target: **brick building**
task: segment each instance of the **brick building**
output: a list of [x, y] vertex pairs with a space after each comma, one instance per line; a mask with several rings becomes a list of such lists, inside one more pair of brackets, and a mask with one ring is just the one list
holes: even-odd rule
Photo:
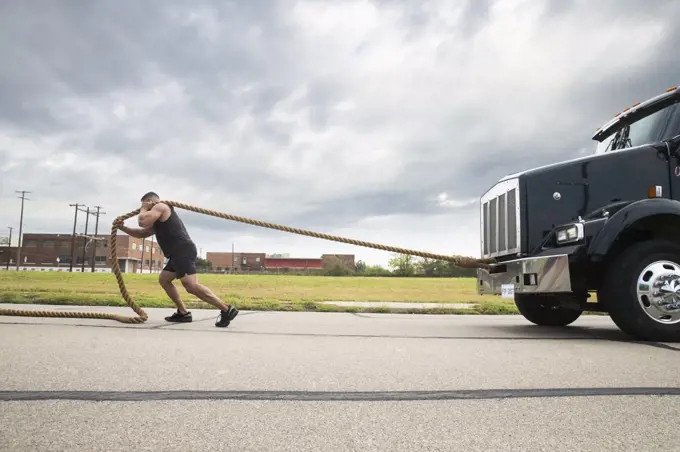
[[355, 255], [351, 254], [325, 254], [320, 258], [324, 263], [331, 258], [337, 258], [344, 262], [351, 270], [356, 270]]
[[229, 272], [233, 269], [235, 271], [261, 271], [263, 270], [266, 257], [266, 253], [242, 253], [220, 252], [206, 252], [206, 259], [211, 263], [212, 271], [219, 272]]
[[[146, 273], [151, 272], [160, 272], [164, 265], [165, 257], [153, 236], [146, 239], [140, 239], [134, 238], [125, 234], [118, 234], [117, 239], [116, 252], [119, 262], [122, 271], [135, 273], [140, 272]], [[128, 270], [123, 269], [124, 264]]]
[[206, 252], [206, 258], [211, 264], [211, 270], [215, 272], [229, 272], [233, 269], [234, 272], [244, 271], [242, 272], [293, 270], [320, 269], [324, 269], [324, 263], [331, 257], [336, 257], [346, 262], [350, 269], [355, 269], [355, 255], [345, 255], [325, 254], [318, 258], [269, 257], [264, 253], [254, 253]]
[[[98, 235], [96, 240], [91, 240], [76, 236], [75, 247], [72, 257], [73, 234], [37, 234], [25, 233], [22, 240], [20, 269], [30, 271], [68, 271], [72, 261], [74, 265], [73, 270], [80, 272], [84, 261], [86, 273], [91, 271], [93, 248], [95, 253], [95, 272], [110, 272], [111, 268], [109, 243], [110, 235]], [[160, 249], [152, 237], [144, 240], [131, 237], [126, 234], [117, 234], [116, 250], [120, 268], [123, 273], [158, 272], [162, 267], [165, 259]], [[10, 268], [15, 268], [16, 264], [17, 246], [0, 248], [0, 270], [5, 270], [9, 259]]]
[[295, 270], [318, 269], [323, 269], [323, 261], [319, 258], [299, 258], [282, 257], [278, 258], [266, 258], [265, 265], [266, 269], [271, 271], [282, 270]]
[[[74, 263], [73, 271], [81, 272], [83, 264], [83, 253], [85, 253], [84, 264], [86, 273], [91, 271], [93, 246], [95, 248], [95, 272], [110, 272], [111, 268], [109, 243], [110, 235], [99, 234], [96, 240], [88, 240], [76, 236], [74, 254], [72, 258], [72, 234], [39, 234], [25, 233], [23, 236], [20, 269], [30, 271], [68, 271], [72, 260]], [[252, 252], [233, 253], [229, 252], [208, 252], [205, 258], [212, 263], [212, 272], [255, 272], [295, 270], [314, 270], [323, 269], [326, 262], [332, 257], [336, 257], [346, 262], [349, 268], [355, 269], [355, 255], [325, 254], [318, 258], [294, 258], [281, 256], [269, 257], [264, 253]], [[158, 273], [164, 265], [165, 259], [153, 236], [147, 239], [137, 239], [120, 232], [117, 236], [117, 256], [122, 273]], [[16, 267], [17, 246], [0, 246], [0, 270], [5, 270], [9, 259], [10, 270]], [[13, 244], [18, 243], [13, 236]]]

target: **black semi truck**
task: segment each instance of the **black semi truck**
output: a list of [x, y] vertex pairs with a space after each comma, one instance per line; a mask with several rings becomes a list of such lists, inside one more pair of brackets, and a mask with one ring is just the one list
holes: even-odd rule
[[593, 137], [597, 144], [592, 155], [533, 169], [504, 177], [480, 198], [481, 254], [496, 260], [491, 269], [478, 269], [478, 293], [499, 295], [513, 299], [521, 315], [536, 325], [566, 326], [577, 320], [584, 311], [606, 312], [621, 330], [637, 340], [673, 342], [680, 340], [680, 87], [672, 87], [662, 94], [624, 110], [597, 131]]

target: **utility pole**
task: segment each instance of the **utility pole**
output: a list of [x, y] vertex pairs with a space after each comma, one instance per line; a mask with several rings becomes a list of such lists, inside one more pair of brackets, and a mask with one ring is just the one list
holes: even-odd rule
[[[95, 239], [97, 238], [98, 230], [99, 217], [106, 214], [106, 212], [100, 212], [101, 206], [95, 206], [97, 210], [95, 214], [96, 216], [95, 232], [94, 235]], [[98, 240], [95, 240], [92, 252], [92, 261], [91, 268], [93, 274], [95, 271], [96, 252]]]
[[83, 241], [83, 249], [82, 256], [81, 269], [81, 273], [84, 273], [85, 263], [86, 252], [87, 240], [87, 233], [90, 213], [90, 209], [91, 208], [87, 207], [86, 214], [86, 221], [84, 234]]
[[151, 273], [155, 273], [156, 265], [156, 254], [154, 250], [154, 235], [152, 235], [151, 238], [151, 256], [150, 263]]
[[6, 270], [9, 270], [10, 258], [11, 252], [10, 254], [11, 248], [12, 232], [14, 228], [12, 227], [8, 227], [9, 231], [10, 231], [9, 236], [9, 240], [7, 248], [7, 255]]
[[140, 270], [141, 274], [143, 274], [144, 262], [145, 242], [145, 238], [142, 238], [142, 250], [140, 264]]
[[16, 270], [19, 270], [21, 256], [22, 236], [23, 221], [24, 209], [24, 201], [29, 200], [25, 195], [32, 192], [21, 190], [23, 191], [16, 191], [16, 193], [20, 193], [22, 195], [18, 198], [22, 200], [21, 205], [20, 223], [18, 240], [17, 255]]
[[74, 220], [72, 240], [71, 249], [71, 257], [69, 267], [69, 271], [73, 273], [73, 268], [75, 257], [75, 241], [76, 235], [77, 219], [79, 208], [85, 205], [77, 204], [69, 204], [70, 207], [75, 207], [75, 211]]

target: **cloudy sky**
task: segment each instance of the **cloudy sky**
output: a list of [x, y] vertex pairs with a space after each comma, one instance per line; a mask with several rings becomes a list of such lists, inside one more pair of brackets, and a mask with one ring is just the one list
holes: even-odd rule
[[[74, 203], [103, 206], [105, 233], [116, 216], [137, 208], [140, 195], [152, 189], [166, 198], [253, 218], [361, 239], [444, 254], [479, 255], [478, 196], [504, 174], [593, 152], [592, 132], [619, 111], [680, 82], [680, 61], [677, 56], [679, 2], [671, 0], [421, 1], [416, 0], [334, 1], [146, 1], [86, 2], [80, 1], [22, 2], [15, 0], [0, 3], [0, 226], [19, 226], [20, 203], [14, 190], [31, 190], [25, 211], [24, 232], [70, 232]], [[370, 263], [386, 263], [389, 253], [282, 233], [186, 213], [189, 229], [201, 250], [254, 251], [309, 257], [331, 252], [349, 252]]]

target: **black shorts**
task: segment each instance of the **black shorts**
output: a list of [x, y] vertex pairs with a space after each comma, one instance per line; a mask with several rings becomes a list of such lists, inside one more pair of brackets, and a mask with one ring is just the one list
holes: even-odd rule
[[168, 261], [163, 270], [175, 273], [177, 278], [179, 279], [187, 275], [192, 275], [197, 273], [196, 264], [196, 257], [190, 256], [177, 255], [175, 256], [171, 256]]

